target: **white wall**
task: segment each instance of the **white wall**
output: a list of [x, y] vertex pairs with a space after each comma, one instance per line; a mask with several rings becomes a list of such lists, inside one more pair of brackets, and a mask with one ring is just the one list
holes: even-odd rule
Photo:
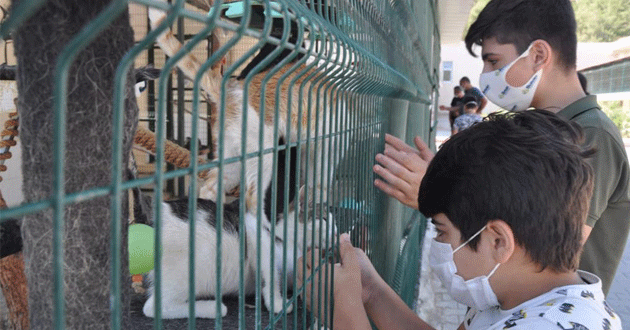
[[[449, 106], [453, 95], [453, 88], [459, 84], [459, 80], [465, 76], [469, 77], [473, 86], [479, 87], [479, 77], [483, 68], [483, 63], [480, 56], [474, 57], [468, 53], [464, 42], [450, 44], [442, 44], [441, 49], [440, 80], [439, 97], [438, 104]], [[438, 122], [438, 135], [443, 134], [450, 135], [447, 111], [439, 111]], [[448, 82], [443, 82], [443, 73], [442, 66], [445, 61], [453, 61], [452, 81]], [[500, 109], [497, 106], [489, 102], [483, 111], [484, 115]], [[449, 133], [442, 133], [447, 130]], [[480, 50], [475, 51], [479, 54]]]
[[[0, 172], [0, 177], [2, 177], [2, 182], [0, 182], [0, 189], [6, 202], [9, 207], [14, 207], [20, 205], [23, 200], [22, 185], [21, 158], [21, 141], [19, 136], [14, 139], [18, 145], [9, 149], [12, 155], [10, 159], [5, 160], [3, 164], [7, 166], [7, 172]], [[17, 87], [15, 81], [2, 81], [0, 84], [0, 125], [3, 125], [9, 117], [9, 113], [16, 111], [14, 100], [17, 96]], [[0, 151], [5, 151], [2, 147]]]

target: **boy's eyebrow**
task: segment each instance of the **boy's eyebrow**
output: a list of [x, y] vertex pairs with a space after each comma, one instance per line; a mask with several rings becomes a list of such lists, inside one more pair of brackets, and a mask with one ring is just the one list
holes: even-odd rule
[[431, 223], [437, 226], [440, 225], [438, 226], [443, 226], [443, 224], [437, 221], [433, 218], [431, 219]]
[[485, 61], [488, 57], [494, 55], [498, 55], [494, 53], [485, 53], [483, 54], [482, 55], [482, 60], [484, 60]]

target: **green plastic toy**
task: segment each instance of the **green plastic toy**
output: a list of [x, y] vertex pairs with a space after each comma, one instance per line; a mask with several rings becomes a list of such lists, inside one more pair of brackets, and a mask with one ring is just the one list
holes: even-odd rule
[[154, 268], [154, 229], [148, 225], [140, 224], [134, 224], [129, 226], [128, 233], [129, 263], [129, 269], [131, 274], [134, 275], [146, 273]]

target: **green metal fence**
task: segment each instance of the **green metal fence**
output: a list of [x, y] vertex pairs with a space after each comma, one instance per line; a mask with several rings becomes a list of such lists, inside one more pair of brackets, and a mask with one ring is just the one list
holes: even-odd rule
[[617, 93], [630, 91], [630, 63], [630, 58], [621, 59], [621, 60], [590, 68], [585, 69], [581, 71], [588, 81], [588, 92], [594, 94]]
[[[111, 328], [119, 330], [124, 307], [121, 302], [121, 257], [121, 231], [127, 227], [121, 207], [125, 191], [149, 184], [153, 187], [153, 224], [156, 234], [162, 230], [162, 212], [159, 201], [163, 201], [166, 179], [190, 177], [187, 196], [196, 196], [199, 186], [196, 178], [201, 171], [217, 169], [220, 179], [230, 164], [240, 164], [239, 225], [245, 229], [245, 214], [254, 210], [257, 219], [256, 242], [256, 269], [261, 270], [262, 263], [281, 264], [294, 263], [300, 247], [282, 242], [282, 260], [276, 260], [273, 252], [268, 261], [261, 258], [262, 238], [265, 234], [263, 177], [260, 173], [271, 170], [271, 215], [279, 211], [285, 222], [296, 221], [295, 234], [320, 214], [331, 213], [338, 233], [350, 231], [354, 244], [364, 249], [382, 275], [411, 306], [414, 302], [418, 283], [422, 238], [426, 222], [419, 213], [385, 197], [374, 188], [372, 167], [375, 154], [382, 150], [386, 131], [410, 141], [417, 135], [433, 142], [438, 81], [439, 41], [437, 1], [407, 0], [313, 0], [243, 1], [240, 14], [230, 20], [225, 18], [225, 4], [215, 2], [209, 14], [193, 9], [180, 0], [171, 3], [149, 0], [115, 1], [69, 43], [59, 57], [56, 68], [54, 116], [54, 190], [49, 198], [0, 211], [0, 220], [53, 209], [54, 319], [56, 329], [63, 329], [65, 322], [63, 270], [63, 228], [66, 205], [102, 196], [111, 196]], [[227, 54], [244, 35], [259, 40], [223, 72], [221, 100], [217, 112], [218, 125], [216, 159], [203, 164], [192, 162], [188, 168], [166, 170], [164, 148], [159, 144], [155, 155], [156, 173], [146, 178], [124, 182], [122, 144], [126, 76], [140, 53], [153, 46], [157, 36], [177, 21], [184, 26], [189, 22], [200, 22], [204, 28], [185, 38], [185, 46], [164, 64], [156, 93], [155, 131], [158, 142], [165, 141], [169, 75], [178, 61], [216, 29], [231, 31], [231, 38], [205, 60], [192, 85], [191, 141], [199, 138], [199, 115], [208, 105], [201, 99], [203, 74]], [[111, 185], [65, 194], [64, 166], [67, 72], [77, 53], [121, 12], [127, 9], [130, 3], [167, 10], [167, 20], [128, 52], [117, 68], [115, 93], [112, 97], [114, 108], [114, 129]], [[225, 157], [226, 88], [231, 76], [266, 44], [278, 45], [277, 49], [255, 66], [242, 82], [246, 101], [254, 75], [264, 75], [261, 86], [260, 113], [272, 112], [275, 119], [281, 115], [278, 104], [282, 98], [301, 115], [321, 111], [327, 128], [316, 127], [320, 122], [297, 126], [297, 136], [306, 136], [279, 144], [279, 132], [296, 128], [281, 128], [277, 119], [273, 122], [273, 147], [263, 148], [263, 120], [258, 128], [249, 127], [246, 112], [241, 126], [243, 138], [252, 129], [259, 129], [257, 152], [249, 152], [247, 137], [239, 142], [240, 156]], [[264, 283], [260, 270], [255, 273], [254, 309], [247, 308], [244, 265], [247, 239], [242, 229], [239, 236], [240, 273], [233, 275], [239, 278], [238, 308], [228, 311], [227, 318], [235, 318], [239, 328], [320, 328], [329, 324], [331, 302], [323, 292], [332, 292], [327, 280], [315, 283], [324, 298], [310, 303], [321, 307], [319, 315], [310, 315], [297, 297], [305, 289], [289, 284], [297, 282], [297, 274], [282, 274], [279, 282]], [[223, 254], [233, 251], [222, 251], [223, 221], [217, 221], [216, 258], [214, 265], [199, 265], [194, 256], [196, 220], [189, 211], [189, 297], [195, 297], [195, 267], [216, 267], [217, 298], [221, 296]], [[279, 206], [276, 197], [281, 189], [287, 197], [303, 185], [307, 186], [306, 197], [322, 203], [304, 206], [303, 219], [288, 219], [289, 200], [285, 198]], [[0, 30], [3, 39], [41, 5], [44, 1], [20, 1]], [[154, 328], [165, 328], [161, 313], [162, 236], [155, 235], [155, 284], [157, 289]], [[257, 162], [257, 206], [248, 210], [243, 187], [247, 187], [246, 164], [249, 159]], [[318, 266], [326, 270], [337, 240], [327, 227], [311, 237], [328, 254], [318, 259]], [[262, 285], [282, 286], [282, 311], [277, 314], [267, 312], [263, 302]], [[195, 298], [189, 300], [188, 328], [207, 327], [205, 321], [195, 318]], [[223, 219], [225, 199], [222, 180], [218, 180], [216, 219]], [[297, 153], [296, 168], [283, 174], [284, 181], [277, 181], [279, 166], [291, 167], [291, 152]], [[276, 228], [276, 221], [270, 220], [270, 236], [288, 237], [287, 226]], [[227, 328], [221, 315], [221, 299], [216, 299], [217, 318], [212, 322], [215, 328]], [[263, 22], [258, 21], [252, 13], [255, 6], [264, 8]], [[280, 21], [281, 37], [272, 36], [273, 23]], [[265, 106], [265, 95], [273, 95], [276, 107]], [[319, 180], [326, 183], [326, 194], [313, 184]], [[194, 160], [199, 151], [196, 143], [191, 143], [191, 153]], [[197, 199], [189, 198], [189, 210], [197, 209]], [[298, 97], [279, 87], [285, 81]], [[267, 155], [272, 157], [271, 169], [263, 167]], [[317, 160], [318, 148], [330, 151]], [[173, 111], [184, 114], [183, 101]], [[321, 162], [316, 171], [307, 165], [313, 162]], [[297, 40], [289, 43], [292, 30]], [[295, 311], [286, 313], [291, 304]]]

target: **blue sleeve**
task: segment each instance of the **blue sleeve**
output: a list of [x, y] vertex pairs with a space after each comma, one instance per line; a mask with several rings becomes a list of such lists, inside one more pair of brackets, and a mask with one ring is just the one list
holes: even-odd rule
[[453, 124], [454, 129], [455, 128], [457, 128], [458, 131], [461, 131], [461, 125], [462, 121], [457, 118], [456, 118]]
[[477, 97], [479, 101], [485, 97], [485, 96], [480, 89], [479, 89], [475, 87], [473, 87], [473, 92], [475, 95], [475, 97]]

